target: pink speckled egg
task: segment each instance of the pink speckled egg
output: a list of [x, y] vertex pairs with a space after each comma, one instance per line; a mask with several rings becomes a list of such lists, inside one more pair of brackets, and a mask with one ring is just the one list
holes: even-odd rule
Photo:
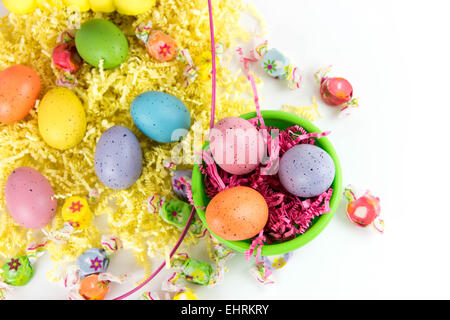
[[249, 173], [254, 170], [260, 163], [264, 155], [264, 140], [258, 130], [248, 121], [244, 119], [236, 117], [228, 117], [218, 121], [211, 131], [209, 136], [210, 140], [210, 148], [216, 164], [228, 173], [240, 175]]
[[55, 215], [57, 206], [57, 200], [53, 198], [54, 192], [48, 180], [39, 172], [33, 168], [25, 167], [19, 167], [10, 174], [6, 182], [5, 191], [6, 204], [10, 214], [15, 221], [22, 226], [28, 229], [39, 229], [44, 227], [49, 224]]

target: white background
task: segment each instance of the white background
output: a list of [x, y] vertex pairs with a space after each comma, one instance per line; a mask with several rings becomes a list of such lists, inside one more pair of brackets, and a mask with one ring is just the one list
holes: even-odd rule
[[[192, 285], [200, 299], [311, 299], [322, 298], [341, 299], [450, 298], [449, 253], [449, 171], [448, 135], [449, 98], [449, 56], [450, 6], [448, 1], [384, 0], [372, 1], [350, 0], [253, 0], [254, 4], [267, 22], [269, 45], [284, 52], [303, 69], [306, 80], [302, 89], [290, 92], [278, 81], [270, 78], [254, 66], [264, 80], [264, 87], [260, 89], [264, 109], [278, 109], [283, 104], [308, 105], [318, 89], [313, 79], [314, 72], [320, 67], [331, 64], [335, 66], [333, 75], [345, 77], [353, 83], [355, 95], [360, 97], [360, 109], [348, 118], [337, 118], [337, 110], [320, 103], [319, 108], [324, 117], [315, 122], [320, 128], [332, 131], [331, 139], [337, 150], [342, 164], [345, 182], [368, 189], [381, 198], [382, 216], [386, 223], [386, 232], [382, 236], [370, 228], [364, 229], [352, 225], [347, 219], [342, 206], [330, 224], [314, 241], [297, 251], [286, 267], [275, 273], [276, 284], [262, 288], [249, 274], [250, 264], [239, 254], [228, 264], [230, 269], [223, 284], [212, 289]], [[20, 299], [66, 299], [65, 290], [47, 281], [45, 275], [51, 264], [47, 256], [38, 261], [36, 274], [30, 284], [15, 291], [10, 297]], [[112, 259], [110, 271], [120, 273], [127, 271], [136, 282], [143, 275], [129, 253], [125, 252]], [[157, 290], [168, 274], [165, 270], [147, 288]], [[206, 260], [205, 249], [203, 245], [191, 251], [192, 256]], [[110, 297], [117, 296], [128, 287], [113, 285]], [[250, 19], [244, 22], [251, 28], [257, 25]]]

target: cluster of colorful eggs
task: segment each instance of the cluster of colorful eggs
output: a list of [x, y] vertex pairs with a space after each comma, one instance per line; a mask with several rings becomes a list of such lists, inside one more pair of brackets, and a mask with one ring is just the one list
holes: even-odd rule
[[82, 12], [92, 10], [95, 12], [100, 12], [109, 13], [117, 10], [119, 13], [127, 15], [136, 15], [144, 13], [151, 9], [155, 4], [156, 0], [65, 0], [61, 1], [55, 0], [3, 0], [5, 7], [11, 12], [18, 14], [25, 14], [33, 12], [37, 8], [45, 9], [48, 6], [61, 9], [63, 5], [72, 6], [78, 9]]
[[[113, 68], [123, 63], [128, 54], [128, 42], [121, 30], [111, 22], [101, 19], [94, 19], [84, 23], [77, 32], [74, 41], [74, 46], [56, 47], [53, 56], [57, 64], [73, 71], [78, 69], [77, 65], [84, 61], [96, 67]], [[82, 102], [71, 89], [63, 87], [58, 87], [48, 91], [39, 104], [38, 113], [38, 127], [43, 140], [51, 147], [60, 150], [70, 149], [78, 145], [84, 138], [86, 131], [86, 116]], [[110, 128], [103, 133], [97, 144], [95, 152], [95, 171], [100, 181], [106, 186], [113, 189], [125, 189], [134, 184], [141, 174], [143, 164], [142, 151], [136, 136], [128, 128], [118, 125]], [[28, 229], [39, 229], [48, 224], [56, 214], [56, 201], [53, 197], [54, 192], [49, 182], [42, 174], [31, 168], [21, 167], [13, 171], [8, 178], [5, 191], [6, 201], [9, 212], [16, 222]], [[137, 127], [147, 136], [153, 140], [162, 143], [168, 143], [180, 140], [189, 130], [191, 123], [190, 113], [183, 102], [170, 94], [152, 91], [141, 94], [131, 104], [131, 115]], [[14, 65], [0, 72], [0, 123], [9, 124], [22, 120], [35, 105], [41, 91], [41, 84], [39, 76], [32, 68], [21, 65]], [[74, 59], [75, 54], [81, 58]]]
[[[252, 238], [263, 230], [269, 217], [269, 209], [265, 198], [258, 191], [246, 186], [235, 186], [224, 190], [215, 195], [206, 208], [206, 221], [211, 230], [220, 237], [227, 240], [244, 240]], [[253, 172], [260, 164], [264, 155], [264, 143], [262, 134], [247, 120], [235, 117], [228, 117], [217, 122], [210, 134], [210, 149], [215, 162], [221, 169], [233, 175], [244, 175]], [[278, 178], [285, 190], [298, 197], [307, 198], [318, 196], [329, 189], [334, 179], [335, 173], [335, 165], [330, 155], [318, 146], [305, 144], [294, 146], [282, 155], [279, 164]], [[240, 137], [245, 137], [244, 143], [238, 143]]]

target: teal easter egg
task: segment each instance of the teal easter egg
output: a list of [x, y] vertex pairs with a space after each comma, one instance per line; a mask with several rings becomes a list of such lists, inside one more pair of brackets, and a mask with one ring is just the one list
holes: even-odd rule
[[131, 114], [134, 122], [141, 132], [142, 132], [151, 139], [163, 143], [168, 143], [178, 141], [186, 135], [191, 125], [191, 118], [188, 110], [183, 102], [179, 99], [167, 93], [154, 91], [148, 91], [135, 98], [131, 106]]
[[114, 24], [108, 20], [100, 19], [92, 19], [82, 24], [81, 28], [77, 31], [75, 39], [76, 47], [78, 52], [83, 59], [92, 66], [99, 67], [101, 59], [103, 59], [103, 69], [111, 69], [117, 67], [127, 59], [129, 47], [127, 39], [121, 30]]

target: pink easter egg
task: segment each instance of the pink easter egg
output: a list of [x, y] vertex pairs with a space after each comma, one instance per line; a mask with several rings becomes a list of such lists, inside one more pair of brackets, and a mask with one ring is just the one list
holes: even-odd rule
[[39, 172], [33, 168], [25, 167], [19, 167], [10, 174], [6, 182], [5, 191], [6, 204], [10, 214], [15, 221], [22, 226], [28, 229], [39, 229], [44, 227], [49, 224], [55, 215], [57, 206], [57, 200], [53, 198], [54, 192], [48, 180]]
[[210, 147], [215, 163], [228, 173], [240, 175], [249, 173], [254, 170], [260, 163], [264, 155], [264, 140], [258, 130], [248, 121], [244, 119], [236, 117], [228, 117], [218, 121], [210, 133]]

